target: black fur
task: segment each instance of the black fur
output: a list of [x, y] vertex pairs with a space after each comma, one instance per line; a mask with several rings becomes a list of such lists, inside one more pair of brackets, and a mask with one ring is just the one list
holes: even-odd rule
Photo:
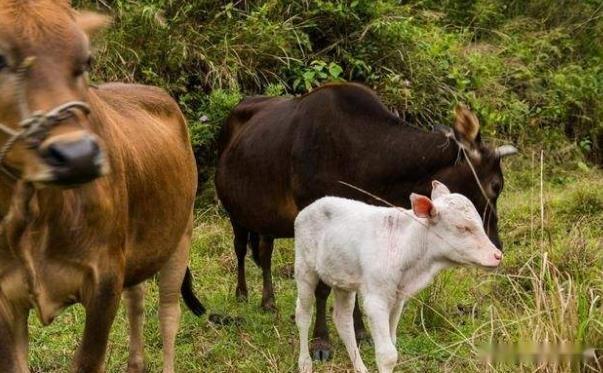
[[201, 316], [206, 312], [205, 308], [199, 300], [194, 293], [193, 286], [193, 278], [189, 268], [187, 268], [185, 275], [181, 288], [181, 292], [184, 302], [189, 309], [197, 316]]

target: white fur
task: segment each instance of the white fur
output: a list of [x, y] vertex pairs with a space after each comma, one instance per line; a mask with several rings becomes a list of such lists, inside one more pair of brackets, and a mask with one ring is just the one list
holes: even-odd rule
[[[434, 181], [432, 209], [430, 218], [417, 218], [412, 210], [378, 207], [347, 199], [332, 197], [321, 198], [300, 212], [295, 222], [295, 273], [298, 289], [296, 320], [300, 336], [299, 369], [304, 373], [313, 371], [308, 346], [308, 333], [314, 300], [314, 291], [319, 279], [333, 288], [335, 293], [334, 322], [357, 372], [367, 372], [359, 353], [354, 333], [352, 314], [356, 292], [360, 292], [375, 346], [379, 372], [392, 372], [397, 360], [396, 330], [404, 302], [426, 286], [440, 270], [454, 264], [474, 264], [490, 267], [497, 267], [502, 254], [490, 241], [484, 231], [481, 219], [471, 202], [461, 194], [451, 194], [443, 184]], [[411, 197], [414, 206], [417, 195]]]

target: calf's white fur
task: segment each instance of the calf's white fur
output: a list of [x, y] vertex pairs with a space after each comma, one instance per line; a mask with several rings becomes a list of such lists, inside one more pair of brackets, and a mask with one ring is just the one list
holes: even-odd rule
[[486, 236], [480, 216], [471, 202], [463, 195], [453, 194], [440, 182], [434, 181], [431, 199], [417, 194], [411, 195], [412, 210], [371, 206], [357, 201], [334, 197], [323, 197], [300, 212], [295, 222], [295, 275], [298, 291], [296, 318], [300, 340], [299, 370], [304, 373], [313, 371], [308, 345], [308, 335], [314, 300], [314, 292], [319, 279], [332, 287], [335, 295], [334, 322], [357, 372], [367, 372], [357, 346], [353, 324], [353, 311], [356, 292], [360, 293], [369, 324], [376, 351], [376, 358], [379, 372], [392, 372], [397, 361], [396, 330], [404, 302], [427, 285], [440, 270], [455, 264], [473, 264], [485, 267], [497, 267], [503, 255]]

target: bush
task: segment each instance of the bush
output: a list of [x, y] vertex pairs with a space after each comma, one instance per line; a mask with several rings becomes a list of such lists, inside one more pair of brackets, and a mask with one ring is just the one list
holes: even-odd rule
[[[75, 5], [96, 8], [114, 15], [115, 21], [99, 51], [94, 76], [100, 80], [138, 81], [165, 87], [179, 100], [190, 120], [194, 143], [212, 153], [215, 134], [225, 113], [241, 96], [267, 92], [274, 95], [305, 93], [323, 82], [338, 80], [360, 81], [376, 89], [389, 106], [396, 108], [407, 122], [423, 126], [451, 122], [452, 107], [459, 101], [468, 103], [479, 114], [486, 135], [528, 144], [543, 144], [554, 150], [567, 137], [595, 161], [603, 162], [603, 88], [602, 55], [603, 19], [598, 1], [562, 0], [534, 0], [515, 2], [496, 0], [461, 0], [427, 1], [370, 0], [336, 1], [315, 0], [217, 1], [178, 2], [170, 0], [108, 1], [79, 0]], [[199, 121], [204, 114], [210, 119], [206, 124]]]

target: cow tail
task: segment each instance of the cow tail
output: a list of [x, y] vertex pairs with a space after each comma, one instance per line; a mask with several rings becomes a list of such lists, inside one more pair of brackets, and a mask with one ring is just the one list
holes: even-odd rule
[[189, 268], [187, 267], [184, 279], [181, 288], [181, 292], [184, 302], [189, 309], [197, 316], [201, 316], [206, 312], [205, 308], [196, 296], [193, 289], [193, 278]]
[[250, 232], [249, 235], [249, 245], [251, 249], [252, 253], [252, 258], [255, 264], [259, 267], [261, 267], [259, 256], [260, 256], [259, 249], [259, 243], [260, 239], [259, 234], [254, 232]]

